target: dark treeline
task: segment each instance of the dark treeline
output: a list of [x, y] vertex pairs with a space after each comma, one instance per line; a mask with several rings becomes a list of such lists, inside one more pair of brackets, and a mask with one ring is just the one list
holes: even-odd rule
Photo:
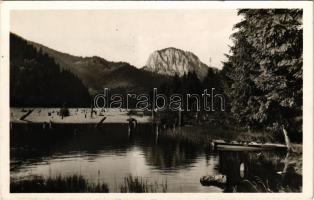
[[[171, 95], [177, 94], [181, 95], [182, 99], [181, 104], [182, 111], [181, 125], [194, 123], [209, 122], [211, 126], [222, 126], [224, 123], [226, 126], [225, 119], [226, 121], [225, 110], [221, 107], [225, 108], [226, 101], [214, 96], [219, 95], [224, 97], [223, 88], [223, 80], [221, 76], [221, 72], [217, 69], [209, 68], [207, 74], [203, 80], [199, 80], [195, 72], [190, 72], [180, 77], [176, 75], [170, 80], [162, 84], [158, 92], [164, 94], [170, 99]], [[178, 113], [172, 109], [167, 109], [161, 117], [162, 123], [171, 124], [178, 124]], [[205, 102], [204, 98], [205, 90], [207, 90], [206, 96], [207, 102]], [[191, 95], [195, 95], [198, 97], [192, 96], [188, 97], [189, 93]], [[205, 103], [207, 108], [205, 110]]]
[[164, 83], [160, 86], [160, 91], [165, 94], [167, 95], [176, 94], [181, 94], [184, 96], [187, 94], [202, 94], [206, 88], [209, 92], [213, 88], [214, 88], [216, 93], [222, 93], [222, 79], [220, 78], [220, 74], [218, 70], [212, 68], [208, 68], [208, 71], [206, 76], [203, 81], [199, 80], [195, 72], [190, 72], [180, 77], [176, 75], [169, 81]]
[[50, 56], [35, 48], [25, 40], [11, 33], [10, 38], [10, 106], [29, 106], [31, 107], [36, 106], [51, 107], [55, 106], [58, 107], [66, 105], [67, 106], [81, 106], [90, 105], [90, 97], [87, 89], [78, 78], [71, 73], [60, 69], [60, 68]]
[[182, 101], [182, 109], [186, 110], [187, 106], [192, 110], [196, 110], [196, 103], [200, 103], [203, 108], [202, 95], [206, 89], [209, 94], [213, 88], [216, 94], [221, 92], [221, 79], [219, 78], [219, 74], [218, 70], [213, 69], [209, 67], [207, 75], [203, 81], [199, 80], [195, 72], [190, 72], [180, 77], [176, 75], [169, 81], [162, 84], [159, 89], [160, 93], [164, 94], [168, 97], [174, 94], [180, 94], [182, 97], [182, 99], [186, 99], [188, 94], [197, 94], [201, 101], [197, 102], [196, 98], [190, 98], [189, 105], [185, 105], [188, 103], [186, 101]]

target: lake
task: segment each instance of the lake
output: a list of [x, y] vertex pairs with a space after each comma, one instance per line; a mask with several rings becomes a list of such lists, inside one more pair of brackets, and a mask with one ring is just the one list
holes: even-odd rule
[[[11, 133], [10, 169], [11, 173], [11, 182], [30, 179], [35, 176], [40, 176], [46, 178], [60, 176], [82, 175], [86, 179], [92, 183], [105, 182], [108, 186], [110, 192], [120, 192], [120, 186], [124, 183], [125, 177], [132, 176], [139, 177], [143, 180], [153, 184], [160, 184], [167, 183], [167, 192], [219, 192], [228, 191], [228, 187], [204, 186], [200, 183], [200, 178], [205, 175], [228, 174], [228, 183], [238, 183], [241, 178], [238, 174], [241, 162], [247, 163], [244, 172], [246, 177], [251, 178], [256, 176], [265, 177], [270, 183], [269, 187], [277, 191], [277, 185], [283, 182], [278, 175], [277, 171], [282, 171], [284, 167], [280, 161], [286, 156], [281, 153], [272, 154], [257, 152], [246, 153], [240, 152], [213, 152], [209, 149], [186, 140], [174, 139], [161, 133], [157, 134], [150, 124], [143, 124], [138, 126], [135, 131], [130, 133], [126, 124], [109, 124], [100, 128], [96, 128], [92, 125], [56, 125], [50, 130], [43, 130], [40, 125], [26, 126], [21, 124], [15, 125]], [[289, 186], [299, 189], [301, 186], [294, 183]]]

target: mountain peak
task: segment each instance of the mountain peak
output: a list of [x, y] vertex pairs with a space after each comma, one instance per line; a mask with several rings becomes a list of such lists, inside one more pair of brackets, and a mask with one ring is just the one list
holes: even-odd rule
[[143, 69], [150, 71], [160, 74], [173, 76], [175, 75], [182, 76], [190, 72], [195, 72], [199, 79], [203, 80], [207, 73], [208, 67], [206, 64], [202, 63], [196, 55], [188, 51], [186, 51], [173, 47], [169, 47], [163, 49], [154, 51], [149, 57], [146, 63], [146, 67]]
[[156, 51], [183, 51], [184, 53], [184, 51], [175, 47], [169, 47], [159, 50]]

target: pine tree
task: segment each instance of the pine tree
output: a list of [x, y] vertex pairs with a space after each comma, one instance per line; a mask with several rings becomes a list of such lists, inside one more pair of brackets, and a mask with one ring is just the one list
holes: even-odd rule
[[239, 15], [243, 16], [243, 20], [234, 26], [238, 31], [232, 36], [235, 44], [231, 49], [231, 55], [228, 56], [228, 61], [223, 68], [226, 84], [225, 90], [230, 100], [230, 111], [237, 121], [251, 127], [275, 130], [286, 129], [293, 133], [302, 132], [300, 119], [302, 115], [302, 88], [303, 84], [302, 73], [302, 54], [303, 50], [302, 45], [302, 10], [296, 9], [243, 9], [238, 11]]

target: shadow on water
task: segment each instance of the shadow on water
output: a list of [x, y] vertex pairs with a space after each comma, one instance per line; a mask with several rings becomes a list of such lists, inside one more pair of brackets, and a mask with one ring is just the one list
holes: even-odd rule
[[[22, 162], [39, 162], [44, 158], [46, 159], [55, 155], [71, 154], [71, 152], [81, 152], [89, 155], [90, 160], [95, 155], [104, 150], [117, 154], [125, 153], [130, 146], [129, 142], [130, 138], [125, 133], [128, 127], [120, 124], [112, 124], [107, 129], [110, 129], [110, 132], [115, 134], [108, 134], [106, 129], [96, 129], [93, 125], [59, 125], [55, 124], [52, 129], [43, 130], [41, 125], [31, 124], [33, 125], [26, 128], [23, 125], [15, 127], [13, 131], [11, 131], [10, 142], [10, 156], [11, 160], [16, 161], [17, 166]], [[16, 167], [15, 162], [11, 163], [11, 169]]]
[[302, 189], [302, 176], [296, 173], [294, 167], [294, 163], [288, 163], [286, 160], [290, 153], [284, 152], [245, 152], [223, 151], [219, 151], [219, 161], [217, 165], [219, 172], [223, 176], [218, 176], [219, 182], [220, 183], [215, 185], [223, 188], [225, 192], [300, 192]]
[[[57, 175], [71, 176], [69, 168], [73, 168], [74, 172], [93, 179], [97, 179], [97, 171], [99, 170], [106, 181], [108, 181], [110, 189], [116, 191], [112, 187], [118, 182], [123, 182], [125, 176], [132, 174], [136, 176], [143, 176], [153, 182], [156, 180], [163, 181], [169, 180], [169, 191], [179, 191], [187, 189], [192, 192], [202, 189], [197, 180], [199, 175], [194, 176], [195, 180], [185, 184], [176, 186], [177, 178], [180, 174], [180, 170], [189, 170], [194, 167], [192, 173], [198, 173], [195, 163], [203, 159], [204, 149], [197, 146], [197, 145], [158, 134], [155, 131], [155, 127], [149, 124], [139, 124], [135, 130], [128, 131], [128, 124], [116, 124], [104, 125], [97, 128], [93, 125], [60, 125], [54, 124], [52, 129], [44, 129], [40, 124], [15, 126], [11, 131], [10, 144], [10, 157], [11, 181], [27, 179], [27, 174], [35, 175], [42, 175], [46, 178]], [[80, 165], [89, 165], [94, 167], [81, 171], [75, 170]], [[145, 169], [143, 172], [134, 170], [132, 163], [139, 169]], [[116, 166], [116, 170], [110, 169], [111, 163]], [[107, 172], [116, 173], [115, 177]], [[160, 174], [168, 174], [161, 177]], [[183, 177], [184, 180], [189, 177]]]

